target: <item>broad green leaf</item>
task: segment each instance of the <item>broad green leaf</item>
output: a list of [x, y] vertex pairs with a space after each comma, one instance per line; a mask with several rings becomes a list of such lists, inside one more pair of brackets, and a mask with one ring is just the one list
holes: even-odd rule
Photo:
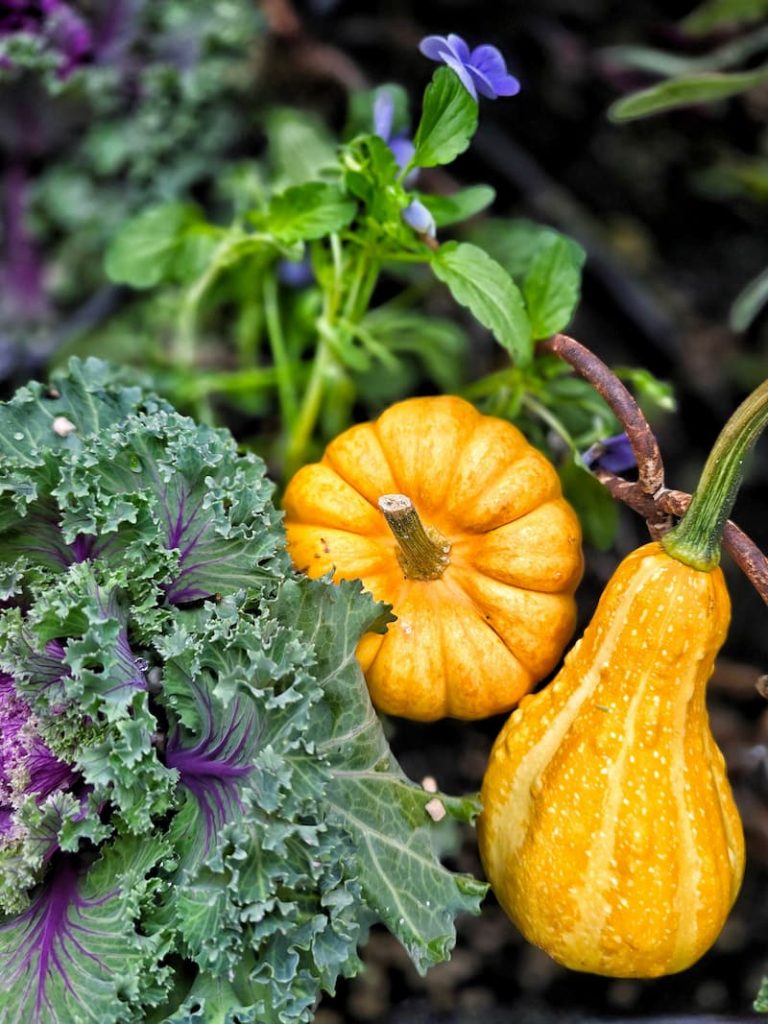
[[437, 70], [425, 92], [421, 119], [414, 139], [415, 151], [412, 161], [414, 166], [428, 167], [450, 163], [460, 154], [466, 150], [477, 128], [478, 106], [454, 72], [445, 67]]
[[736, 73], [704, 73], [666, 81], [623, 98], [612, 104], [608, 111], [609, 118], [617, 123], [644, 117], [668, 110], [726, 99], [749, 90], [768, 80], [768, 66], [751, 71]]
[[346, 227], [355, 215], [357, 204], [349, 198], [336, 186], [317, 182], [310, 182], [291, 187], [272, 198], [266, 217], [266, 226], [280, 241], [288, 243], [318, 239]]
[[469, 309], [478, 320], [493, 333], [497, 340], [510, 354], [516, 365], [524, 366], [531, 360], [533, 349], [531, 327], [520, 292], [505, 269], [480, 248], [470, 243], [449, 242], [443, 245], [433, 254], [431, 265], [436, 277], [447, 285], [456, 301]]
[[266, 128], [270, 159], [277, 179], [281, 184], [296, 185], [319, 179], [324, 171], [336, 164], [336, 145], [325, 127], [305, 111], [281, 109], [272, 112], [267, 119]]
[[483, 185], [477, 185], [459, 191], [449, 196], [445, 196], [422, 193], [417, 194], [419, 199], [433, 215], [437, 227], [441, 228], [467, 219], [485, 209], [492, 204], [495, 198], [495, 190], [489, 186]]
[[706, 0], [683, 20], [681, 28], [690, 35], [704, 35], [717, 30], [737, 28], [744, 25], [759, 21], [768, 14], [768, 0]]
[[193, 278], [202, 271], [220, 235], [220, 230], [206, 224], [196, 207], [182, 203], [171, 203], [147, 209], [123, 225], [108, 247], [105, 262], [106, 273], [112, 281], [138, 288], [150, 288], [163, 281]]
[[[511, 276], [521, 283], [529, 271], [538, 253], [558, 239], [565, 239], [569, 241], [566, 236], [548, 226], [535, 223], [526, 219], [483, 218], [479, 223], [471, 225], [466, 235], [467, 239], [484, 250], [505, 268]], [[579, 243], [571, 242], [575, 247]]]
[[542, 339], [563, 330], [571, 320], [579, 300], [581, 287], [581, 271], [586, 255], [583, 249], [572, 241], [561, 236], [552, 239], [539, 249], [534, 258], [523, 283], [523, 292], [534, 339]]
[[768, 268], [750, 282], [735, 299], [731, 308], [729, 319], [730, 326], [735, 331], [739, 332], [747, 330], [768, 302]]
[[572, 505], [578, 516], [581, 523], [585, 541], [600, 550], [608, 550], [614, 542], [618, 525], [618, 506], [605, 487], [575, 458], [564, 462], [559, 471], [565, 496]]

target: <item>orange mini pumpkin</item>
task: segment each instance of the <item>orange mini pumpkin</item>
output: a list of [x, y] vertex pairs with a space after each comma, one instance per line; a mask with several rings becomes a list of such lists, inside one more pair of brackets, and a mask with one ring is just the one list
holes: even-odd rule
[[284, 497], [288, 549], [297, 568], [316, 578], [333, 569], [335, 580], [359, 578], [375, 598], [391, 605], [397, 618], [385, 634], [366, 634], [357, 649], [374, 703], [382, 712], [427, 721], [449, 716], [471, 720], [507, 711], [556, 665], [576, 623], [573, 594], [582, 574], [580, 527], [573, 511], [562, 496], [557, 472], [511, 423], [481, 414], [463, 399], [447, 396], [409, 399], [387, 409], [377, 421], [353, 426], [329, 444], [320, 462], [303, 467], [290, 481]]

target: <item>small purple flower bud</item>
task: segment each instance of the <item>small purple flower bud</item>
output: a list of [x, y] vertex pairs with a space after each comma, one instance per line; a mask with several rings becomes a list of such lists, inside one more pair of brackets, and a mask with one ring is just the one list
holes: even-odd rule
[[611, 473], [618, 474], [636, 467], [636, 460], [632, 447], [626, 434], [622, 433], [597, 442], [582, 455], [583, 462], [590, 468], [594, 467], [603, 469]]
[[[373, 132], [388, 145], [400, 170], [403, 171], [409, 165], [415, 151], [414, 143], [404, 132], [392, 137], [395, 108], [394, 101], [390, 93], [384, 89], [380, 89], [374, 102], [373, 113]], [[418, 175], [418, 169], [414, 168], [405, 178], [404, 184], [407, 188], [413, 185]]]
[[490, 99], [518, 94], [521, 85], [515, 77], [508, 73], [504, 58], [496, 47], [486, 44], [481, 45], [471, 50], [463, 38], [455, 34], [450, 34], [446, 37], [438, 36], [427, 36], [421, 42], [419, 48], [423, 55], [434, 61], [444, 63], [455, 72], [473, 99], [477, 100], [478, 92]]
[[304, 259], [299, 261], [280, 260], [277, 266], [277, 277], [280, 282], [290, 288], [297, 289], [306, 287], [316, 280], [309, 260]]
[[433, 238], [436, 236], [436, 226], [434, 218], [430, 212], [424, 204], [418, 200], [413, 200], [402, 212], [402, 217], [404, 221], [418, 233]]

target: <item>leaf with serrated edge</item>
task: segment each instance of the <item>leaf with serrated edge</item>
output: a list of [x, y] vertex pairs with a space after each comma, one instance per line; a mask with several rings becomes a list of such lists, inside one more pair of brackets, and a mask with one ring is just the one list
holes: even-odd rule
[[467, 307], [480, 322], [492, 332], [497, 340], [510, 354], [517, 365], [524, 366], [531, 361], [533, 349], [531, 327], [520, 292], [505, 269], [480, 248], [470, 243], [449, 242], [441, 246], [432, 256], [431, 265], [436, 277], [447, 286], [457, 303]]

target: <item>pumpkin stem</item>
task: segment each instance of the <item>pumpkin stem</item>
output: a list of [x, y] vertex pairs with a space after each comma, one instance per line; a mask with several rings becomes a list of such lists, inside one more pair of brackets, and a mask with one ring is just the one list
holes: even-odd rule
[[660, 540], [667, 553], [676, 559], [697, 569], [709, 571], [718, 566], [724, 529], [737, 495], [742, 477], [745, 458], [768, 422], [768, 379], [745, 399], [728, 421], [713, 446], [688, 509], [678, 525]]
[[401, 494], [390, 494], [379, 497], [378, 506], [385, 518], [398, 544], [398, 559], [406, 577], [410, 579], [427, 581], [440, 578], [449, 563], [450, 544], [434, 528], [425, 528], [410, 498]]

